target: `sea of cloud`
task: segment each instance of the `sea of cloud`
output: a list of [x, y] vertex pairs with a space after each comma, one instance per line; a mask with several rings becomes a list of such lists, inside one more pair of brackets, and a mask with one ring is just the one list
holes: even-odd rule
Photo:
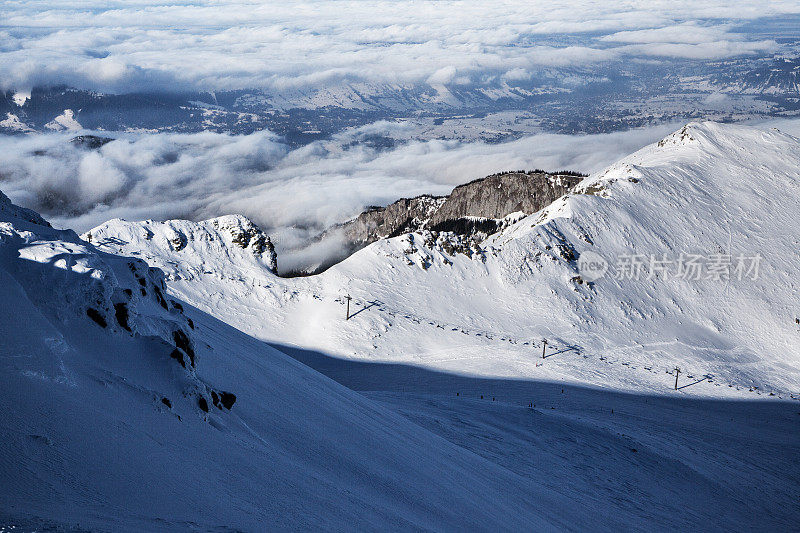
[[244, 214], [270, 232], [281, 255], [283, 267], [310, 264], [338, 251], [331, 242], [308, 247], [321, 231], [356, 216], [368, 205], [384, 205], [397, 199], [422, 194], [447, 194], [455, 186], [501, 170], [542, 168], [593, 172], [678, 128], [676, 124], [608, 134], [579, 136], [540, 134], [501, 144], [452, 141], [408, 142], [383, 150], [352, 142], [364, 129], [389, 135], [396, 124], [383, 122], [292, 150], [268, 132], [236, 136], [212, 133], [182, 134], [114, 134], [115, 140], [94, 151], [70, 143], [71, 135], [58, 133], [23, 136], [0, 136], [0, 189], [17, 203], [41, 212], [56, 225], [83, 232], [113, 217], [131, 220], [183, 218], [197, 220], [233, 213]]
[[698, 0], [649, 1], [551, 0], [547, 2], [500, 0], [491, 2], [471, 0], [290, 0], [269, 3], [258, 0], [130, 1], [26, 0], [0, 3], [0, 88], [24, 90], [34, 86], [61, 83], [81, 88], [114, 92], [146, 90], [265, 88], [278, 90], [354, 81], [443, 84], [526, 78], [544, 67], [586, 66], [611, 61], [677, 59], [710, 60], [753, 54], [768, 54], [780, 49], [773, 35], [750, 31], [755, 21], [799, 15], [800, 3], [793, 0], [756, 1]]
[[[354, 142], [362, 133], [389, 135], [406, 127], [403, 123], [382, 121], [292, 150], [269, 131], [239, 136], [206, 132], [194, 134], [110, 134], [116, 139], [93, 151], [69, 142], [74, 134], [58, 133], [0, 137], [0, 189], [16, 203], [39, 211], [58, 227], [67, 227], [82, 232], [113, 218], [132, 220], [180, 218], [198, 220], [234, 213], [249, 217], [269, 232], [279, 251], [283, 268], [292, 269], [320, 262], [339, 252], [336, 240], [319, 243], [314, 240], [323, 230], [357, 216], [366, 206], [388, 204], [400, 198], [426, 194], [447, 194], [457, 185], [503, 170], [542, 168], [546, 170], [567, 169], [592, 173], [681, 127], [678, 123], [604, 134], [582, 135], [537, 134], [501, 144], [439, 140], [406, 142], [385, 150]], [[755, 123], [762, 128], [775, 127], [800, 137], [800, 119], [770, 120]]]

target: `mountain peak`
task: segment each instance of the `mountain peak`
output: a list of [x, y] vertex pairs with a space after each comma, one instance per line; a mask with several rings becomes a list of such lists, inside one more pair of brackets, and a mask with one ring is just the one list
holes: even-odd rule
[[683, 146], [696, 143], [697, 139], [691, 134], [695, 131], [699, 129], [700, 125], [701, 124], [694, 122], [687, 124], [677, 131], [672, 133], [657, 143], [657, 147], [676, 146]]
[[[156, 263], [166, 271], [168, 276], [192, 279], [205, 273], [215, 273], [222, 276], [234, 277], [248, 271], [268, 271], [269, 275], [277, 273], [277, 257], [271, 240], [255, 223], [241, 215], [228, 215], [197, 222], [182, 220], [128, 222], [120, 219], [111, 220], [87, 232], [84, 236], [102, 248], [112, 252], [123, 250], [136, 250], [150, 261]], [[175, 253], [180, 257], [179, 265], [175, 260]]]

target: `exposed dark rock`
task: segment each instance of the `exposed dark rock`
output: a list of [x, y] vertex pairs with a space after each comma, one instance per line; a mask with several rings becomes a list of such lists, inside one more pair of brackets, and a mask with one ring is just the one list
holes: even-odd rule
[[172, 407], [171, 401], [167, 398], [166, 397], [162, 397], [161, 402], [166, 406], [171, 409]]
[[198, 405], [200, 409], [207, 413], [209, 412], [209, 407], [207, 401], [204, 397], [200, 396], [198, 399]]
[[70, 143], [78, 147], [91, 150], [97, 149], [114, 140], [115, 139], [91, 135], [81, 135], [75, 137], [70, 140]]
[[570, 191], [583, 177], [574, 173], [560, 173], [552, 174], [540, 171], [514, 172], [496, 174], [456, 187], [441, 207], [430, 219], [428, 226], [433, 227], [446, 221], [469, 217], [475, 217], [491, 219], [500, 219], [514, 212], [534, 213]]
[[358, 249], [367, 245], [381, 238], [396, 236], [412, 231], [421, 227], [432, 217], [445, 201], [446, 197], [424, 195], [415, 198], [407, 199], [401, 199], [385, 207], [372, 207], [353, 220], [341, 226], [346, 240]]
[[129, 313], [128, 309], [127, 304], [123, 303], [114, 304], [115, 313], [115, 317], [119, 325], [127, 331], [132, 332], [128, 322], [129, 318]]
[[105, 328], [107, 327], [107, 322], [103, 315], [97, 310], [93, 308], [87, 308], [86, 313], [89, 318], [102, 327]]
[[232, 393], [222, 391], [220, 395], [221, 402], [226, 409], [230, 410], [236, 401], [236, 396]]
[[192, 368], [195, 364], [195, 354], [190, 341], [187, 335], [181, 330], [174, 330], [173, 333], [173, 339], [177, 348], [181, 349], [190, 359]]
[[274, 246], [269, 237], [260, 232], [252, 241], [252, 250], [263, 258], [266, 254], [266, 259], [272, 272], [277, 274], [277, 255], [275, 251]]
[[183, 368], [186, 368], [186, 366], [184, 358], [183, 353], [180, 349], [176, 348], [170, 353], [170, 357], [176, 360], [180, 363]]
[[163, 309], [168, 310], [169, 308], [160, 288], [158, 286], [154, 285], [153, 287], [155, 296], [158, 302], [161, 306]]
[[176, 232], [174, 236], [169, 241], [174, 251], [179, 251], [185, 248], [188, 242], [186, 236], [181, 232]]

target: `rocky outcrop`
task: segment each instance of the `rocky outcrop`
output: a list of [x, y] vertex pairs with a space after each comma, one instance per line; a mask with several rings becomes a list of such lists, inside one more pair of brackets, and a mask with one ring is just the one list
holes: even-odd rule
[[585, 177], [574, 173], [549, 173], [540, 171], [530, 172], [510, 172], [496, 174], [456, 187], [428, 222], [427, 228], [433, 230], [458, 231], [444, 226], [466, 218], [499, 220], [510, 214], [520, 212], [527, 214], [532, 214], [546, 206], [565, 194]]
[[219, 231], [227, 232], [231, 237], [232, 243], [243, 249], [250, 249], [254, 255], [260, 258], [268, 267], [273, 273], [277, 273], [277, 255], [275, 251], [274, 246], [270, 239], [258, 226], [248, 219], [242, 216], [228, 216], [210, 220], [211, 224]]
[[401, 199], [385, 207], [371, 207], [356, 218], [346, 223], [340, 227], [348, 243], [355, 249], [361, 248], [379, 239], [396, 236], [425, 226], [430, 219], [441, 207], [446, 202], [447, 197], [424, 195], [408, 199]]
[[326, 232], [326, 236], [336, 233], [345, 240], [344, 253], [309, 274], [319, 272], [377, 240], [425, 230], [434, 233], [432, 238], [437, 239], [437, 234], [450, 234], [442, 241], [455, 250], [472, 251], [476, 249], [476, 243], [525, 215], [535, 213], [571, 190], [586, 176], [575, 172], [565, 171], [551, 173], [540, 170], [502, 172], [458, 186], [447, 196], [432, 196], [428, 195], [401, 199], [385, 207], [371, 207], [354, 219]]
[[70, 139], [70, 143], [74, 146], [90, 150], [95, 150], [114, 140], [111, 138], [92, 135], [80, 135]]

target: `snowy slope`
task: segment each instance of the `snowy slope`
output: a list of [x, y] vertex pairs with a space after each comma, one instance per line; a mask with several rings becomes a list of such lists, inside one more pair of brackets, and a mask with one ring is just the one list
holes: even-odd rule
[[[718, 386], [758, 387], [786, 395], [800, 390], [800, 331], [796, 298], [800, 267], [796, 252], [800, 236], [796, 204], [800, 185], [800, 142], [786, 134], [743, 127], [707, 123], [690, 125], [657, 144], [644, 149], [588, 179], [578, 189], [586, 194], [575, 194], [522, 221], [484, 242], [485, 255], [449, 257], [419, 234], [381, 241], [321, 276], [320, 285], [346, 288], [363, 301], [376, 300], [388, 309], [461, 330], [518, 341], [547, 339], [561, 347], [574, 346], [593, 362], [571, 355], [544, 362], [544, 368], [534, 367], [531, 350], [507, 343], [457, 342], [455, 334], [439, 344], [460, 347], [438, 351], [413, 343], [393, 352], [394, 341], [378, 340], [375, 352], [385, 358], [413, 360], [433, 366], [485, 375], [546, 376], [550, 367], [555, 377], [626, 388], [658, 390], [671, 382], [662, 375], [677, 364], [684, 370], [684, 377], [711, 375]], [[651, 279], [614, 279], [614, 274], [625, 273], [616, 263], [633, 254], [678, 262], [682, 254], [731, 255], [730, 280], [675, 278], [677, 265]], [[577, 257], [590, 250], [609, 261], [612, 271], [592, 284], [580, 283]], [[761, 256], [757, 280], [745, 275], [740, 281], [734, 273], [738, 256]], [[391, 337], [393, 328], [380, 329], [393, 318], [375, 318], [369, 329]], [[690, 392], [719, 393], [707, 382]], [[488, 345], [507, 345], [486, 355]], [[446, 335], [433, 333], [426, 336], [444, 339]], [[617, 363], [614, 369], [599, 357]]]
[[[201, 279], [190, 280], [180, 255], [135, 235], [137, 224], [112, 221], [96, 230], [100, 242], [122, 236], [117, 250], [142, 253], [175, 280], [170, 287], [179, 297], [261, 339], [293, 343], [347, 358], [402, 362], [473, 375], [552, 379], [639, 391], [669, 392], [675, 380], [665, 373], [680, 366], [682, 383], [700, 382], [681, 393], [710, 396], [773, 393], [785, 397], [800, 392], [800, 327], [797, 323], [796, 290], [800, 267], [796, 254], [800, 225], [796, 224], [800, 143], [789, 135], [742, 126], [693, 123], [669, 137], [626, 158], [581, 183], [580, 191], [509, 227], [483, 243], [481, 253], [452, 255], [430, 235], [407, 235], [374, 243], [318, 277], [285, 280], [242, 266], [224, 282], [217, 273], [232, 269], [224, 254], [202, 256], [208, 267]], [[686, 279], [674, 276], [682, 255], [730, 255], [729, 279]], [[671, 269], [650, 278], [646, 268], [638, 279], [614, 279], [625, 271], [617, 265], [633, 253], [649, 264], [650, 257], [672, 261]], [[584, 282], [577, 262], [581, 252], [595, 252], [611, 264], [607, 275], [593, 283]], [[344, 294], [354, 296], [354, 311], [369, 306], [354, 320], [342, 322]], [[757, 278], [743, 270], [740, 281], [736, 268], [739, 255], [747, 268], [760, 256]], [[562, 352], [543, 361], [541, 339], [547, 339], [550, 353]]]
[[[171, 295], [193, 305], [186, 311], [199, 324], [207, 314], [271, 345], [434, 434], [520, 477], [525, 490], [543, 489], [547, 501], [539, 509], [556, 527], [579, 530], [747, 530], [768, 531], [792, 529], [800, 518], [794, 489], [800, 481], [800, 435], [797, 431], [798, 365], [793, 308], [797, 227], [793, 220], [800, 155], [797, 140], [777, 132], [704, 123], [691, 125], [582, 182], [581, 191], [511, 225], [468, 255], [447, 253], [443, 235], [416, 234], [378, 241], [317, 277], [283, 279], [246, 257], [234, 257], [223, 239], [215, 250], [196, 247], [176, 251], [169, 245], [169, 229], [180, 227], [201, 243], [214, 238], [213, 224], [173, 221], [163, 224], [111, 221], [91, 232], [100, 249], [126, 254], [134, 253], [165, 271]], [[638, 254], [710, 253], [719, 247], [734, 254], [760, 252], [763, 257], [759, 278], [728, 281], [671, 279], [614, 279], [614, 257], [635, 250]], [[609, 274], [588, 284], [578, 266], [578, 256], [591, 250], [613, 262]], [[350, 320], [344, 320], [347, 294], [352, 295]], [[677, 392], [672, 368], [681, 366]], [[542, 360], [542, 338], [549, 340]]]
[[83, 128], [79, 122], [75, 119], [75, 112], [71, 109], [65, 109], [61, 115], [59, 115], [43, 126], [47, 129], [55, 131], [79, 131]]
[[[447, 527], [494, 529], [499, 527], [550, 529], [558, 526], [564, 517], [543, 518], [540, 506], [564, 507], [560, 501], [511, 472], [441, 438], [205, 314], [192, 310], [193, 321], [186, 317], [179, 303], [159, 295], [160, 272], [146, 267], [138, 259], [101, 253], [69, 231], [55, 230], [33, 212], [15, 207], [0, 196], [0, 338], [0, 373], [4, 387], [0, 400], [0, 523], [29, 530], [54, 526], [95, 530], [132, 531], [288, 528], [363, 529]], [[193, 352], [194, 364], [180, 365], [171, 355], [177, 349]], [[127, 302], [126, 320], [119, 320], [112, 304]], [[223, 390], [236, 395], [234, 404], [226, 403]], [[174, 330], [185, 333], [184, 342], [176, 342]]]
[[12, 113], [8, 112], [6, 114], [6, 118], [0, 121], [0, 129], [6, 129], [12, 131], [12, 132], [29, 133], [35, 130], [20, 120], [18, 116]]
[[[799, 519], [794, 488], [800, 481], [800, 439], [795, 401], [745, 401], [791, 397], [798, 383], [790, 330], [779, 321], [781, 305], [790, 306], [796, 264], [781, 265], [765, 256], [787, 252], [795, 242], [791, 217], [798, 160], [798, 141], [779, 133], [711, 124], [696, 124], [584, 181], [582, 191], [503, 230], [470, 255], [452, 254], [427, 234], [378, 241], [322, 275], [292, 280], [276, 277], [270, 255], [251, 245], [259, 232], [241, 217], [224, 217], [201, 223], [111, 221], [91, 231], [92, 245], [43, 225], [37, 214], [0, 202], [6, 236], [0, 243], [1, 335], [11, 341], [0, 350], [0, 372], [10, 385], [0, 399], [0, 485], [20, 488], [0, 493], [1, 521], [33, 527], [58, 523], [108, 530], [242, 529], [432, 530], [790, 530]], [[601, 279], [578, 284], [577, 255], [591, 249], [607, 258], [635, 246], [638, 254], [691, 246], [701, 252], [718, 239], [732, 247], [739, 239], [764, 250], [763, 278], [723, 288], [734, 309], [725, 312], [707, 304], [721, 289], [711, 282]], [[130, 305], [136, 335], [122, 329], [107, 304], [108, 327], [102, 328], [84, 314], [89, 301], [140, 284], [128, 266], [132, 255], [149, 263], [147, 292]], [[196, 365], [183, 368], [168, 355], [176, 348], [164, 325], [180, 324], [192, 344]], [[232, 409], [214, 407], [211, 390], [236, 394]], [[665, 368], [677, 364], [684, 369], [677, 393]], [[164, 274], [167, 309], [152, 295]], [[85, 272], [98, 282], [57, 284]], [[350, 320], [344, 321], [345, 294], [353, 295]], [[548, 338], [547, 359], [540, 359], [542, 336]], [[209, 414], [200, 409], [199, 396], [207, 398]], [[734, 325], [750, 325], [751, 338]]]

